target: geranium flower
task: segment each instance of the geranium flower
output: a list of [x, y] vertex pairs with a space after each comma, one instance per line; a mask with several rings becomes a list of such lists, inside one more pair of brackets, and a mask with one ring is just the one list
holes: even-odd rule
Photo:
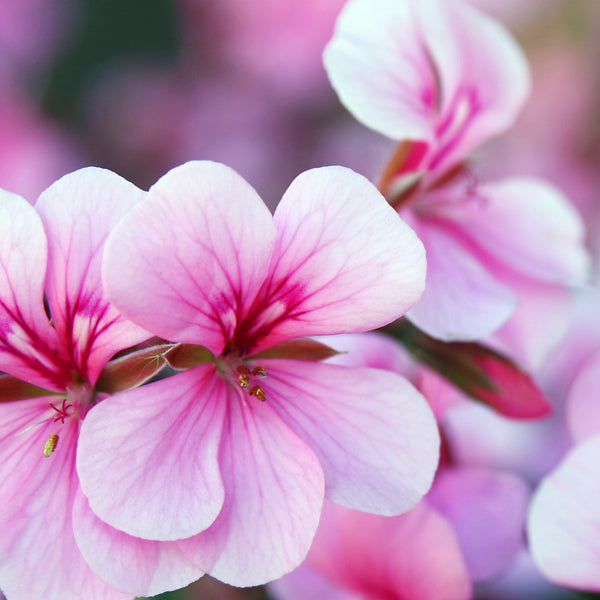
[[294, 338], [375, 328], [397, 318], [417, 300], [423, 289], [425, 263], [422, 244], [366, 179], [340, 166], [306, 171], [292, 183], [272, 216], [255, 192], [240, 176], [222, 164], [193, 161], [170, 171], [149, 190], [147, 200], [137, 205], [115, 230], [108, 243], [103, 273], [109, 296], [130, 319], [167, 340], [183, 343], [184, 364], [193, 367], [172, 377], [108, 399], [93, 410], [84, 423], [78, 451], [77, 467], [92, 509], [102, 520], [131, 535], [154, 540], [175, 540], [194, 564], [225, 582], [243, 586], [262, 583], [293, 569], [304, 558], [317, 526], [324, 495], [343, 505], [393, 515], [411, 509], [429, 488], [437, 464], [439, 439], [434, 419], [424, 399], [400, 376], [380, 370], [329, 365], [313, 360], [331, 354], [319, 343]]
[[117, 548], [112, 554], [123, 576], [152, 592], [152, 580], [163, 577], [161, 584], [179, 587], [198, 577], [202, 572], [192, 566], [161, 575], [159, 566], [179, 551], [171, 545], [136, 540], [109, 527], [90, 512], [80, 489], [75, 467], [75, 452], [82, 420], [107, 394], [95, 386], [112, 355], [147, 338], [149, 334], [120, 316], [104, 294], [100, 276], [104, 242], [113, 225], [144, 195], [142, 191], [109, 171], [89, 168], [65, 176], [42, 193], [34, 208], [21, 197], [0, 190], [0, 369], [6, 373], [0, 376], [0, 531], [0, 587], [10, 600], [41, 598], [49, 600], [76, 600], [82, 597], [100, 600], [123, 600], [134, 597], [112, 588], [89, 567], [77, 545], [78, 530], [85, 529], [88, 537], [95, 534], [99, 543], [97, 552], [102, 552], [101, 539]]
[[564, 286], [582, 283], [587, 266], [581, 219], [558, 190], [535, 178], [515, 178], [481, 184], [466, 163], [467, 155], [485, 140], [507, 128], [514, 120], [529, 91], [528, 67], [518, 46], [502, 26], [459, 0], [351, 0], [340, 14], [335, 35], [323, 55], [330, 80], [343, 103], [364, 125], [401, 142], [381, 179], [380, 188], [399, 213], [416, 231], [428, 252], [427, 288], [420, 302], [407, 314], [411, 320], [430, 335], [445, 340], [476, 340], [490, 335], [512, 317], [496, 342], [505, 352], [508, 347], [516, 348], [515, 355], [530, 367], [538, 365], [547, 349], [564, 333], [567, 296]]

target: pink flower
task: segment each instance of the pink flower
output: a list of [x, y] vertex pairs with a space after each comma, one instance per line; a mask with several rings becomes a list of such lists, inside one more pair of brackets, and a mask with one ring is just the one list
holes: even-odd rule
[[[430, 335], [445, 340], [475, 340], [489, 335], [513, 317], [495, 342], [503, 349], [516, 346], [517, 358], [531, 366], [538, 365], [549, 346], [557, 342], [566, 324], [563, 316], [568, 299], [564, 286], [582, 283], [587, 271], [587, 256], [583, 247], [583, 228], [580, 218], [558, 190], [534, 178], [516, 178], [480, 184], [465, 164], [466, 155], [489, 137], [506, 129], [513, 121], [528, 92], [528, 69], [519, 48], [501, 26], [460, 1], [423, 0], [418, 2], [387, 0], [351, 0], [340, 15], [335, 35], [325, 51], [325, 62], [331, 82], [348, 109], [366, 125], [402, 143], [382, 177], [381, 188], [390, 202], [415, 230], [426, 247], [428, 264], [426, 292], [408, 315], [411, 320]], [[518, 336], [523, 327], [528, 327], [528, 335]]]
[[[293, 342], [293, 337], [376, 328], [400, 316], [422, 293], [425, 266], [422, 245], [365, 178], [338, 166], [304, 172], [291, 184], [273, 217], [251, 187], [229, 167], [211, 162], [191, 162], [169, 172], [150, 189], [147, 200], [137, 205], [115, 230], [107, 246], [104, 271], [109, 296], [130, 319], [161, 337], [186, 344], [188, 354], [198, 353], [197, 365], [168, 379], [109, 398], [93, 410], [84, 423], [76, 464], [93, 512], [125, 533], [153, 540], [175, 540], [194, 564], [225, 582], [244, 586], [270, 581], [297, 566], [305, 556], [316, 529], [324, 495], [348, 507], [394, 515], [410, 509], [429, 488], [437, 464], [439, 439], [433, 417], [423, 398], [400, 376], [375, 369], [341, 367], [308, 360], [315, 342]], [[298, 354], [308, 347], [309, 356]]]
[[[96, 554], [104, 552], [107, 544], [120, 545], [112, 554], [131, 581], [137, 577], [148, 590], [173, 548], [128, 537], [98, 520], [87, 507], [75, 469], [75, 453], [82, 420], [106, 394], [95, 386], [106, 364], [115, 353], [148, 337], [148, 333], [124, 319], [107, 299], [101, 284], [101, 266], [104, 243], [113, 225], [144, 195], [130, 183], [107, 171], [91, 168], [67, 175], [43, 192], [34, 208], [20, 196], [0, 191], [0, 367], [6, 374], [0, 376], [0, 530], [0, 586], [11, 600], [42, 598], [50, 600], [77, 600], [85, 589], [85, 598], [119, 600], [134, 597], [117, 591], [97, 575], [87, 564], [77, 544], [81, 532], [97, 538]], [[173, 586], [184, 585], [202, 573], [191, 566], [182, 576], [183, 569], [163, 576]], [[126, 553], [133, 547], [138, 549], [134, 562]]]

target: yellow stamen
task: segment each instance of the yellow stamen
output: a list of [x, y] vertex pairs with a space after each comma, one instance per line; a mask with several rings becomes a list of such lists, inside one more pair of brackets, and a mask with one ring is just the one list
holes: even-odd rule
[[249, 393], [257, 398], [259, 401], [264, 402], [266, 399], [266, 395], [264, 391], [260, 386], [256, 385], [251, 389]]
[[54, 433], [51, 434], [44, 447], [43, 454], [46, 457], [50, 457], [55, 450], [57, 446], [59, 438], [58, 434]]

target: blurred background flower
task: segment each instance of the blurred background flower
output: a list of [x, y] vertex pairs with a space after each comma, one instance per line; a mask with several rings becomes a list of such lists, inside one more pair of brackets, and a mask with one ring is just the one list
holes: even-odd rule
[[[190, 159], [210, 159], [225, 162], [239, 172], [272, 207], [295, 176], [308, 168], [331, 164], [346, 165], [375, 180], [393, 151], [394, 143], [360, 125], [342, 107], [327, 80], [320, 56], [345, 0], [223, 0], [217, 3], [204, 0], [4, 0], [0, 5], [0, 187], [17, 192], [33, 203], [42, 190], [68, 171], [90, 164], [109, 168], [145, 189], [171, 168]], [[471, 0], [476, 6], [503, 20], [522, 44], [531, 64], [534, 91], [514, 127], [480, 149], [476, 164], [481, 177], [532, 175], [547, 178], [566, 193], [585, 219], [597, 284], [600, 247], [600, 73], [597, 57], [600, 34], [600, 3], [596, 0]], [[542, 425], [491, 426], [472, 409], [458, 406], [446, 416], [454, 453], [470, 465], [501, 466], [521, 475], [532, 486], [557, 463], [569, 445], [560, 416]], [[498, 580], [475, 588], [476, 599], [593, 598], [549, 585], [524, 553]], [[206, 577], [188, 588], [159, 596], [164, 600], [265, 600], [264, 588], [234, 589]], [[563, 400], [566, 393], [551, 364], [539, 375], [551, 397]], [[582, 345], [567, 353], [575, 366]]]

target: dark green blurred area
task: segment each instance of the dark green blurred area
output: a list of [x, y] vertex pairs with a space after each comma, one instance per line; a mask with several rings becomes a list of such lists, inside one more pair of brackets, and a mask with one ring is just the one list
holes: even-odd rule
[[155, 64], [168, 64], [174, 62], [178, 54], [179, 28], [178, 13], [173, 3], [166, 0], [80, 0], [76, 2], [70, 0], [67, 4], [72, 14], [78, 15], [65, 46], [47, 75], [42, 101], [44, 110], [50, 117], [74, 125], [80, 117], [80, 103], [86, 88], [107, 68], [122, 62], [133, 62]]

